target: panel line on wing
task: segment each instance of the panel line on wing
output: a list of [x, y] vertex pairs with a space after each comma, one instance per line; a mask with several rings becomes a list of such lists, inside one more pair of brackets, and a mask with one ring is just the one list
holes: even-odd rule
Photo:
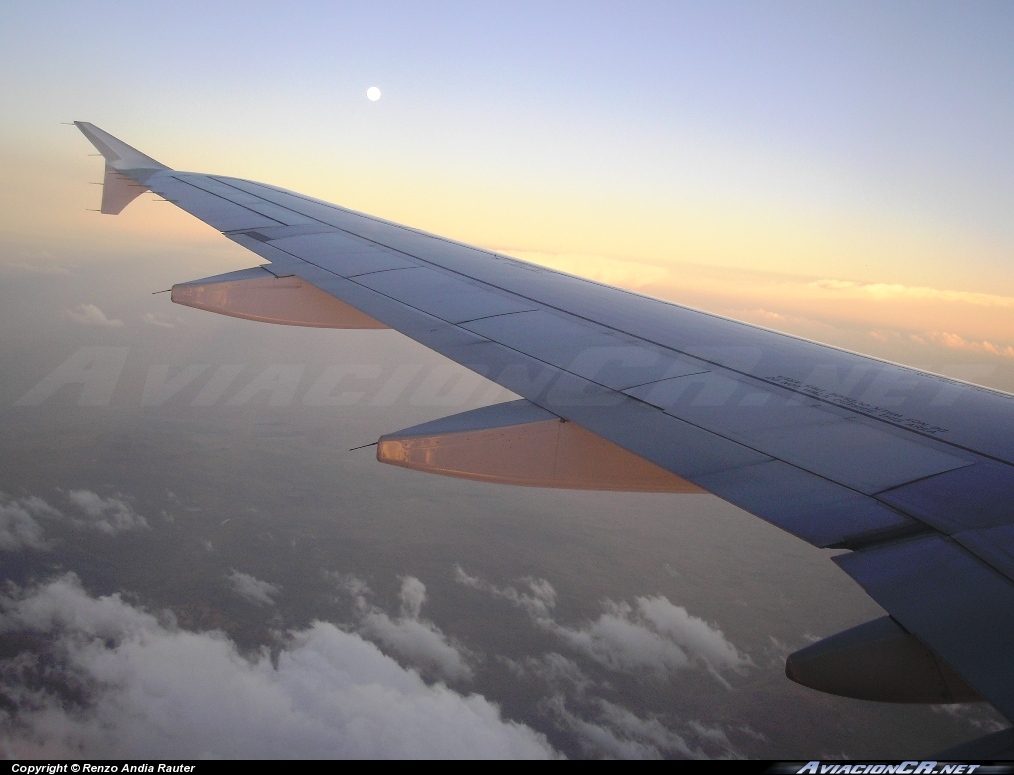
[[473, 319], [461, 321], [454, 325], [462, 326], [481, 320], [487, 320], [493, 318], [499, 318], [514, 315], [518, 315], [527, 312], [538, 311], [533, 309], [528, 310], [518, 310], [493, 314], [474, 318]]
[[[938, 473], [942, 470], [947, 470], [964, 465], [969, 465], [971, 461], [955, 460], [951, 462], [936, 462], [931, 449], [923, 449], [918, 452], [926, 459], [924, 464], [915, 459], [913, 465], [930, 465], [934, 466], [927, 474], [916, 468], [910, 473], [907, 468], [903, 471], [895, 472], [893, 479], [879, 479], [867, 477], [857, 479], [854, 474], [850, 476], [851, 470], [846, 468], [842, 473], [840, 461], [835, 473], [831, 473], [822, 466], [807, 460], [805, 456], [794, 455], [783, 450], [780, 454], [758, 444], [759, 439], [746, 437], [731, 431], [723, 432], [712, 423], [705, 423], [683, 413], [674, 414], [669, 410], [668, 414], [675, 416], [693, 426], [764, 455], [780, 459], [793, 466], [866, 495], [919, 478], [930, 473]], [[576, 371], [561, 364], [540, 357], [535, 353], [518, 348], [498, 339], [490, 339], [481, 332], [466, 328], [472, 335], [477, 333], [485, 339], [549, 366], [562, 372], [569, 373], [608, 390], [617, 390], [618, 386], [595, 378], [593, 374]], [[349, 276], [348, 280], [418, 312], [450, 323], [460, 328], [464, 323], [479, 319], [487, 319], [501, 317], [507, 314], [517, 315], [526, 312], [525, 310], [509, 310], [504, 313], [478, 318], [468, 318], [455, 324], [455, 321], [446, 321], [446, 317], [453, 317], [444, 313], [444, 317], [434, 315], [433, 311], [422, 308], [410, 300], [388, 292], [383, 288], [373, 287], [375, 283], [366, 284]], [[859, 431], [860, 427], [852, 424], [853, 420], [844, 420], [835, 413], [820, 411], [821, 419], [826, 423], [836, 421], [844, 423], [843, 430]], [[650, 401], [642, 390], [627, 389], [631, 391], [628, 395], [666, 413], [665, 409]], [[906, 443], [910, 452], [907, 457], [917, 457], [913, 442], [904, 442], [898, 438], [897, 443]], [[686, 377], [708, 373], [692, 368], [684, 372]], [[755, 382], [748, 376], [741, 376], [735, 382]], [[667, 380], [663, 378], [646, 384], [660, 385]], [[331, 274], [336, 274], [327, 267], [318, 267]], [[871, 428], [866, 433], [885, 433]], [[918, 475], [909, 480], [908, 476], [918, 471]], [[874, 472], [878, 469], [874, 465], [870, 472]], [[423, 271], [433, 272], [438, 270], [428, 269]], [[677, 376], [679, 382], [685, 381]], [[781, 392], [777, 387], [774, 392]], [[380, 273], [369, 273], [373, 276]], [[641, 395], [632, 395], [636, 392]], [[808, 403], [814, 400], [809, 398]], [[860, 456], [861, 460], [866, 456]]]
[[392, 267], [390, 268], [378, 269], [365, 272], [360, 272], [353, 274], [347, 275], [347, 278], [350, 279], [373, 275], [390, 272], [402, 271], [410, 267]]
[[[197, 175], [193, 173], [177, 173], [170, 176], [175, 180], [211, 195], [236, 206], [270, 219], [279, 224], [278, 228], [288, 228], [305, 226], [309, 216], [292, 209], [249, 193], [245, 197], [233, 199], [223, 194], [211, 186], [201, 186], [201, 178], [214, 182], [210, 175]], [[290, 223], [279, 218], [286, 218]], [[285, 212], [279, 214], [280, 209]]]
[[[869, 502], [868, 508], [880, 509], [882, 513], [893, 513], [899, 521], [903, 518], [898, 511], [885, 504], [880, 504], [870, 499], [867, 492], [839, 479], [835, 479], [809, 467], [783, 460], [750, 442], [740, 438], [735, 438], [714, 428], [705, 426], [688, 418], [669, 415], [659, 408], [636, 396], [625, 394], [626, 398], [644, 406], [654, 412], [669, 416], [688, 426], [715, 438], [735, 445], [739, 448], [761, 455], [764, 460], [781, 463], [788, 468], [798, 471], [800, 475], [814, 477], [831, 485], [842, 488]], [[567, 375], [606, 391], [615, 393], [614, 389], [581, 375], [573, 373], [565, 368], [500, 342], [486, 339], [482, 337], [486, 344], [507, 350], [526, 360], [532, 360], [560, 375]], [[374, 289], [357, 283], [353, 278], [342, 278], [364, 290], [369, 291], [389, 301], [410, 309], [416, 314], [431, 318], [441, 322], [445, 322], [427, 312]], [[566, 415], [566, 411], [545, 401], [545, 397], [521, 391], [525, 398], [555, 413]], [[902, 522], [884, 528], [876, 527], [870, 532], [875, 535], [885, 532], [898, 531], [905, 532], [913, 529]], [[513, 390], [517, 390], [517, 386], [500, 381], [500, 375], [486, 374], [488, 378]], [[403, 328], [385, 318], [382, 312], [373, 314], [387, 324], [397, 329]], [[701, 485], [712, 491], [720, 490], [722, 486], [718, 481]], [[443, 348], [426, 343], [446, 356], [454, 358], [453, 354], [446, 353]], [[475, 332], [450, 324], [454, 328], [475, 337]], [[324, 268], [320, 269], [337, 278], [341, 277]], [[410, 336], [418, 332], [402, 331]], [[455, 359], [464, 364], [464, 360]], [[769, 519], [771, 515], [762, 515]], [[307, 279], [313, 283], [312, 277]], [[907, 515], [904, 519], [911, 519]]]
[[[536, 299], [524, 293], [506, 288], [494, 282], [477, 278], [399, 247], [393, 246], [334, 224], [326, 224], [348, 235], [373, 244], [379, 248], [397, 252], [440, 271], [456, 275], [472, 283], [477, 283], [524, 300], [604, 330], [613, 332], [678, 355], [695, 360], [761, 385], [767, 390], [786, 390], [807, 400], [818, 401], [829, 413], [855, 418], [861, 417], [873, 421], [879, 428], [895, 428], [952, 448], [995, 460], [1002, 460], [956, 442], [938, 437], [907, 425], [900, 424], [854, 404], [845, 406], [820, 396], [816, 396], [783, 383], [735, 368], [699, 353], [691, 353], [667, 343], [605, 324], [559, 306]], [[287, 197], [323, 207], [337, 214], [359, 218], [378, 224], [394, 227], [407, 233], [457, 246], [495, 258], [503, 258], [497, 254], [359, 213], [325, 202], [251, 181], [241, 181], [248, 185], [270, 192], [279, 197]], [[648, 297], [641, 297], [674, 308], [693, 312], [719, 320], [726, 320], [716, 315]], [[603, 287], [608, 287], [598, 283], [551, 270], [545, 270], [557, 275]], [[798, 338], [776, 332], [769, 332], [791, 341]], [[727, 321], [749, 329], [750, 325], [737, 321]], [[614, 289], [638, 297], [642, 295], [619, 289]], [[833, 351], [830, 346], [812, 343]], [[649, 384], [655, 380], [648, 380], [639, 384]], [[245, 191], [237, 186], [231, 186], [240, 191]], [[289, 206], [274, 202], [283, 207]], [[303, 214], [310, 218], [315, 216]]]
[[170, 175], [172, 179], [180, 183], [191, 187], [211, 196], [215, 197], [236, 207], [241, 208], [261, 217], [271, 220], [281, 226], [288, 225], [277, 219], [263, 213], [257, 211], [248, 206], [226, 198], [216, 193], [203, 188], [194, 184], [175, 175]]
[[[543, 307], [639, 340], [687, 357], [695, 358], [712, 366], [773, 387], [778, 387], [819, 402], [829, 409], [843, 410], [853, 417], [858, 416], [867, 418], [878, 424], [896, 428], [971, 453], [1002, 462], [1008, 462], [1001, 458], [957, 441], [943, 438], [921, 429], [920, 424], [907, 419], [895, 420], [887, 416], [877, 407], [865, 408], [858, 402], [850, 402], [846, 405], [819, 395], [815, 396], [774, 379], [746, 371], [645, 335], [625, 328], [605, 324], [574, 311], [485, 279], [480, 279], [400, 247], [394, 246], [331, 223], [342, 231], [411, 257], [416, 260], [528, 300]], [[458, 247], [495, 259], [510, 259], [499, 254], [354, 211], [292, 192], [250, 181], [242, 181], [248, 185], [282, 198], [286, 197], [324, 208], [336, 214], [394, 228], [404, 233]], [[542, 267], [538, 269], [557, 276], [622, 293], [626, 295], [730, 324], [736, 324], [746, 330], [758, 328], [740, 321], [728, 320], [712, 313], [649, 297], [623, 289], [616, 289], [597, 282]], [[768, 329], [762, 329], [769, 334], [774, 335], [787, 342], [804, 342], [835, 353], [842, 352], [837, 348]], [[893, 368], [899, 365], [865, 356], [859, 356]]]

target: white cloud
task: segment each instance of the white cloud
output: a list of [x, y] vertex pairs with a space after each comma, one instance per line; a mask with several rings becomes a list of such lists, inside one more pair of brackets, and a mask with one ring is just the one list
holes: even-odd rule
[[143, 318], [144, 322], [157, 327], [168, 328], [174, 328], [175, 326], [169, 319], [167, 316], [162, 313], [152, 313], [150, 312], [145, 314]]
[[[656, 759], [675, 756], [685, 758], [740, 758], [740, 754], [721, 726], [708, 726], [697, 721], [682, 721], [663, 715], [648, 713], [641, 715], [599, 695], [603, 693], [615, 694], [615, 688], [608, 682], [598, 682], [588, 676], [575, 661], [551, 651], [539, 657], [528, 657], [519, 663], [503, 657], [498, 658], [518, 680], [534, 678], [545, 682], [547, 697], [538, 704], [541, 712], [550, 718], [556, 727], [573, 735], [585, 754], [592, 757], [634, 759]], [[748, 727], [735, 727], [736, 731], [747, 737], [764, 739]]]
[[619, 672], [648, 671], [656, 674], [657, 679], [665, 680], [671, 674], [690, 667], [692, 661], [678, 643], [637, 621], [634, 610], [629, 604], [606, 601], [606, 610], [598, 619], [576, 628], [567, 627], [554, 622], [547, 622], [546, 626], [572, 648], [608, 668]]
[[393, 617], [367, 602], [366, 595], [370, 592], [363, 581], [356, 579], [349, 579], [345, 586], [353, 595], [360, 614], [360, 632], [411, 665], [445, 680], [460, 681], [471, 679], [474, 674], [467, 660], [473, 656], [460, 644], [453, 642], [432, 622], [421, 618], [421, 610], [426, 598], [426, 586], [417, 578], [407, 576], [402, 579], [400, 616]]
[[[539, 707], [555, 726], [573, 736], [587, 756], [629, 759], [655, 759], [673, 756], [695, 758], [735, 758], [741, 756], [723, 728], [651, 713], [636, 712], [605, 698], [616, 695], [616, 684], [627, 678], [666, 681], [682, 671], [701, 668], [728, 689], [730, 685], [723, 673], [740, 672], [752, 663], [715, 626], [693, 616], [661, 595], [636, 597], [632, 602], [603, 600], [601, 615], [576, 627], [559, 622], [556, 616], [557, 593], [548, 580], [525, 577], [514, 586], [502, 586], [468, 573], [459, 566], [455, 568], [456, 582], [506, 601], [524, 611], [536, 627], [555, 636], [572, 651], [577, 660], [554, 651], [516, 661], [503, 656], [496, 657], [516, 679], [542, 681], [548, 694]], [[592, 677], [601, 670], [586, 670], [589, 662], [608, 671], [607, 678]], [[739, 731], [749, 736], [757, 734], [747, 729]]]
[[958, 334], [946, 332], [927, 332], [924, 336], [928, 339], [947, 348], [963, 350], [983, 354], [1014, 358], [1014, 346], [993, 343], [986, 340], [978, 341], [966, 339]]
[[527, 590], [522, 591], [510, 586], [501, 587], [469, 574], [457, 566], [455, 580], [465, 585], [507, 600], [526, 611], [536, 625], [555, 635], [571, 648], [607, 668], [619, 672], [649, 673], [656, 679], [663, 680], [695, 665], [703, 667], [718, 681], [728, 687], [722, 671], [738, 672], [750, 664], [749, 658], [739, 652], [715, 626], [689, 614], [685, 608], [672, 604], [665, 596], [637, 597], [632, 603], [603, 600], [603, 612], [597, 619], [576, 627], [560, 624], [553, 616], [557, 593], [545, 579], [521, 579]]
[[956, 703], [958, 704], [930, 705], [931, 710], [935, 713], [945, 715], [976, 730], [981, 730], [982, 735], [998, 732], [1009, 727], [1005, 723], [999, 720], [991, 708], [982, 703]]
[[109, 327], [120, 327], [124, 325], [122, 320], [108, 318], [102, 310], [95, 305], [91, 304], [81, 304], [72, 310], [65, 310], [64, 314], [79, 325]]
[[718, 670], [740, 671], [751, 663], [749, 658], [739, 652], [720, 630], [701, 619], [690, 615], [685, 608], [673, 605], [665, 596], [636, 597], [637, 618], [661, 635], [670, 639], [681, 646], [694, 659], [698, 660], [721, 682]]
[[526, 611], [535, 620], [550, 619], [550, 613], [556, 603], [556, 591], [546, 579], [536, 579], [528, 576], [519, 580], [528, 590], [522, 591], [510, 586], [497, 586], [486, 580], [467, 574], [459, 564], [455, 569], [455, 578], [458, 583], [507, 600]]
[[581, 696], [594, 686], [594, 682], [588, 678], [575, 661], [555, 652], [551, 652], [538, 657], [526, 657], [521, 663], [502, 656], [497, 660], [506, 665], [516, 677], [521, 678], [529, 675], [538, 678], [558, 692], [567, 692], [574, 695]]
[[726, 290], [762, 284], [767, 288], [778, 289], [796, 296], [806, 295], [815, 298], [860, 299], [883, 301], [907, 300], [954, 303], [996, 308], [1014, 308], [1014, 296], [890, 283], [873, 283], [833, 278], [812, 279], [804, 276], [737, 272], [733, 274], [710, 266], [669, 262], [653, 263], [593, 254], [559, 253], [513, 250], [508, 248], [502, 252], [526, 261], [608, 284], [634, 289], [648, 285], [663, 284], [676, 287], [691, 285], [720, 285]]
[[117, 594], [93, 599], [71, 574], [29, 591], [0, 597], [0, 631], [26, 630], [48, 636], [38, 659], [8, 659], [0, 676], [3, 706], [18, 710], [0, 712], [0, 753], [8, 757], [242, 758], [325, 757], [373, 758], [484, 757], [533, 758], [555, 755], [544, 737], [525, 726], [502, 719], [498, 708], [480, 695], [461, 695], [441, 684], [427, 685], [415, 671], [404, 669], [360, 636], [321, 622], [288, 634], [274, 661], [267, 650], [246, 657], [221, 632], [186, 632], [124, 602]]
[[91, 521], [85, 521], [86, 525], [109, 535], [113, 535], [130, 530], [149, 528], [148, 521], [128, 504], [124, 495], [119, 493], [105, 499], [90, 490], [73, 490], [68, 495], [69, 501], [86, 515]]
[[[227, 577], [236, 592], [248, 601], [258, 605], [271, 606], [275, 604], [274, 597], [278, 595], [281, 590], [279, 586], [260, 580], [249, 574], [234, 570]], [[206, 546], [210, 552], [210, 542]]]
[[717, 311], [722, 315], [742, 321], [755, 323], [762, 326], [776, 329], [809, 330], [819, 330], [825, 335], [831, 333], [835, 327], [826, 322], [807, 317], [790, 315], [762, 308], [740, 308], [732, 309], [724, 308]]
[[[553, 716], [560, 727], [569, 730], [577, 736], [579, 743], [586, 754], [593, 756], [620, 759], [662, 759], [662, 753], [656, 746], [643, 742], [612, 728], [606, 719], [599, 723], [581, 717], [570, 711], [563, 696], [557, 695], [544, 702], [543, 707]], [[684, 744], [678, 748], [679, 753], [689, 756], [689, 748]]]
[[[904, 332], [890, 329], [875, 329], [868, 332], [869, 337], [880, 342], [908, 342], [923, 346], [937, 345], [950, 349], [967, 351], [978, 355], [997, 356], [1004, 358], [1014, 358], [1014, 346], [1007, 344], [999, 344], [986, 340], [968, 339], [956, 333], [941, 331]], [[985, 376], [980, 367], [979, 377]]]
[[808, 282], [808, 288], [848, 298], [867, 298], [879, 300], [891, 300], [906, 299], [926, 301], [937, 301], [968, 304], [978, 306], [1008, 308], [1014, 306], [1014, 297], [975, 292], [949, 290], [920, 286], [909, 286], [900, 284], [868, 283], [828, 278]]
[[741, 654], [716, 627], [688, 613], [685, 608], [672, 604], [665, 596], [637, 597], [633, 605], [625, 602], [603, 601], [604, 612], [595, 620], [578, 627], [568, 627], [555, 622], [547, 622], [546, 627], [571, 647], [610, 669], [623, 672], [647, 672], [659, 679], [665, 679], [695, 664], [702, 666], [717, 680], [728, 688], [729, 684], [719, 671], [726, 670], [738, 672], [750, 664], [749, 658]]
[[43, 526], [36, 519], [41, 516], [60, 517], [59, 513], [39, 498], [34, 496], [17, 500], [0, 492], [0, 550], [13, 551], [27, 548], [41, 550], [49, 549], [49, 546], [45, 539]]
[[111, 536], [129, 530], [149, 528], [148, 522], [129, 505], [127, 496], [117, 493], [113, 496], [104, 498], [89, 490], [73, 490], [68, 495], [68, 501], [84, 518], [75, 517], [72, 513], [63, 513], [37, 496], [15, 499], [0, 492], [0, 550], [15, 550], [24, 548], [49, 549], [49, 542], [45, 541], [43, 524], [39, 519], [58, 520], [77, 529], [94, 529]]
[[694, 753], [679, 735], [666, 727], [656, 719], [641, 719], [630, 711], [601, 700], [602, 718], [594, 721], [582, 718], [569, 710], [563, 697], [557, 695], [546, 702], [545, 706], [561, 726], [576, 734], [582, 747], [588, 754], [620, 759], [662, 759], [665, 752], [677, 753], [685, 757], [693, 757]]
[[585, 718], [571, 711], [563, 695], [555, 695], [543, 703], [543, 707], [556, 721], [558, 726], [575, 734], [586, 754], [594, 756], [623, 759], [658, 759], [674, 756], [697, 759], [718, 758], [743, 758], [722, 729], [709, 727], [694, 721], [681, 725], [682, 733], [677, 731], [661, 717], [651, 714], [642, 717], [623, 707], [603, 699], [597, 699]]

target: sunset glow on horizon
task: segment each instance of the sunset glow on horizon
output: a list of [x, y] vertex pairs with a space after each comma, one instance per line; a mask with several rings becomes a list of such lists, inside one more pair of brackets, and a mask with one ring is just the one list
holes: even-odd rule
[[[1008, 133], [1014, 114], [1010, 85], [1014, 16], [1004, 4], [895, 3], [890, 6], [779, 4], [584, 6], [529, 7], [389, 4], [297, 6], [292, 13], [243, 15], [227, 4], [180, 13], [118, 6], [111, 16], [89, 3], [47, 12], [45, 5], [13, 3], [4, 10], [2, 75], [7, 109], [0, 123], [6, 176], [0, 186], [5, 262], [74, 264], [145, 247], [153, 238], [191, 251], [216, 242], [213, 231], [164, 205], [138, 201], [115, 222], [83, 211], [97, 201], [98, 160], [87, 158], [87, 144], [59, 121], [86, 118], [175, 168], [217, 172], [276, 184], [379, 216], [578, 274], [803, 336], [925, 366], [958, 355], [1001, 366], [1014, 359], [1009, 311], [1014, 295], [1014, 181]], [[381, 101], [362, 100], [363, 80], [379, 76], [396, 88]], [[154, 26], [163, 34], [138, 36], [131, 31]], [[386, 33], [365, 39], [356, 30], [374, 28]]]

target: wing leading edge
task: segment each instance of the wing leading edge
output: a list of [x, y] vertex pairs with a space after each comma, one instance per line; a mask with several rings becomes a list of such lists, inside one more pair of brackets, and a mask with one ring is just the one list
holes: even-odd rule
[[[1008, 656], [1014, 628], [1014, 396], [884, 362], [577, 278], [256, 182], [171, 170], [88, 123], [76, 123], [105, 158], [114, 181], [157, 193], [269, 262], [248, 279], [260, 283], [288, 280], [289, 307], [303, 313], [249, 313], [266, 291], [247, 291], [243, 317], [304, 325], [392, 328], [521, 395], [532, 409], [531, 431], [519, 420], [510, 422], [510, 438], [535, 446], [552, 418], [581, 426], [591, 439], [564, 463], [602, 452], [647, 462], [669, 491], [709, 491], [815, 545], [852, 550], [834, 560], [892, 615], [892, 624], [838, 642], [876, 649], [880, 641], [928, 651], [942, 666], [900, 701], [937, 701], [979, 695], [1014, 720], [1014, 675]], [[476, 420], [447, 418], [438, 437], [409, 432], [416, 460], [447, 459], [448, 444], [507, 444], [500, 425], [449, 433]], [[820, 656], [840, 675], [847, 668], [843, 651], [828, 647]], [[876, 660], [862, 659], [851, 696], [859, 696]], [[230, 313], [231, 295], [218, 292], [215, 311]], [[125, 207], [123, 189], [108, 210]], [[469, 477], [498, 480], [485, 469]], [[570, 469], [555, 481], [575, 481]], [[185, 286], [213, 285], [219, 277]], [[925, 683], [940, 679], [939, 692]]]

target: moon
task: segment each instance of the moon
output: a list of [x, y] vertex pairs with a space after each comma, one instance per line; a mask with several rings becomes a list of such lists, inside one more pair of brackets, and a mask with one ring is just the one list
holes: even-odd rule
[[366, 94], [369, 100], [374, 101], [379, 100], [381, 96], [381, 92], [379, 88], [375, 86], [370, 86], [367, 90]]

